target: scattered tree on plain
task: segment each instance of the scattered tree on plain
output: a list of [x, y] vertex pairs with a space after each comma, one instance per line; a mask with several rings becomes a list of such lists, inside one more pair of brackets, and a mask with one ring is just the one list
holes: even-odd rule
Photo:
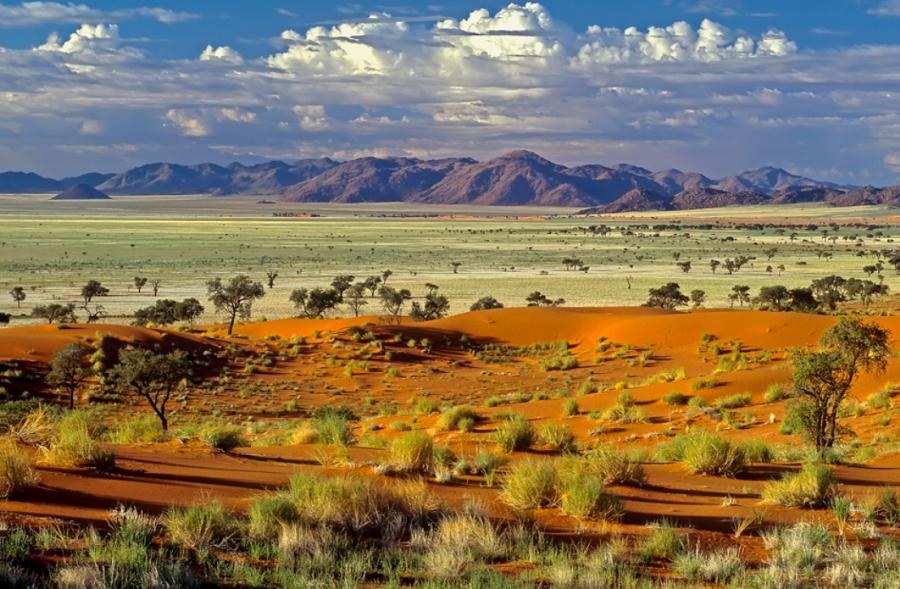
[[364, 283], [357, 282], [347, 290], [344, 297], [344, 301], [353, 313], [355, 317], [359, 316], [362, 307], [369, 303], [365, 300], [365, 294], [366, 288]]
[[706, 291], [699, 289], [693, 289], [690, 294], [690, 301], [693, 307], [696, 308], [702, 307], [706, 300]]
[[353, 275], [339, 275], [333, 279], [330, 286], [338, 293], [338, 302], [342, 302], [344, 292], [352, 286], [355, 278]]
[[35, 306], [32, 310], [31, 317], [46, 319], [49, 324], [56, 323], [73, 323], [77, 321], [75, 314], [75, 304], [69, 303], [65, 305], [55, 303], [51, 304]]
[[396, 289], [386, 286], [382, 286], [379, 290], [379, 295], [384, 309], [392, 318], [395, 322], [399, 323], [400, 316], [405, 303], [411, 299], [411, 292], [407, 289]]
[[485, 296], [474, 302], [470, 307], [470, 311], [479, 311], [483, 310], [504, 308], [504, 305], [492, 296]]
[[855, 379], [860, 372], [881, 372], [886, 368], [887, 359], [891, 353], [889, 345], [889, 332], [873, 323], [866, 323], [857, 318], [843, 317], [821, 337], [819, 351], [798, 353], [792, 358], [793, 373], [792, 377], [795, 400], [794, 413], [798, 415], [804, 436], [812, 442], [821, 456], [826, 450], [833, 447], [840, 435], [838, 420], [841, 406], [847, 397]]
[[555, 307], [564, 305], [566, 301], [564, 298], [551, 299], [539, 291], [534, 291], [526, 297], [527, 306], [532, 307]]
[[153, 290], [153, 295], [154, 297], [158, 296], [158, 292], [161, 285], [161, 280], [157, 279], [155, 279], [150, 282]]
[[267, 282], [269, 289], [274, 289], [275, 281], [279, 275], [277, 271], [271, 270], [267, 272]]
[[425, 297], [424, 303], [414, 302], [411, 308], [410, 317], [417, 321], [428, 321], [443, 318], [448, 314], [450, 306], [449, 300], [446, 296], [439, 294], [436, 289], [428, 292]]
[[14, 302], [17, 304], [17, 308], [21, 308], [21, 303], [26, 300], [27, 296], [25, 289], [21, 286], [17, 286], [10, 289], [9, 293]]
[[159, 419], [163, 430], [168, 430], [167, 403], [172, 395], [190, 374], [190, 362], [186, 354], [181, 350], [165, 353], [138, 348], [128, 347], [120, 352], [118, 363], [111, 368], [107, 376], [110, 383], [120, 389], [130, 391], [144, 399]]
[[186, 321], [190, 324], [204, 312], [204, 307], [196, 298], [189, 298], [179, 302], [169, 299], [158, 300], [154, 305], [143, 308], [135, 312], [134, 325], [143, 325], [152, 324], [164, 326], [173, 324], [179, 321]]
[[107, 296], [109, 293], [109, 288], [104, 287], [99, 281], [91, 279], [81, 288], [81, 295], [85, 305], [90, 304], [94, 297], [98, 297]]
[[643, 306], [667, 309], [675, 309], [676, 307], [686, 305], [690, 299], [681, 292], [679, 283], [669, 283], [658, 288], [653, 288], [649, 289], [649, 299]]
[[293, 290], [290, 296], [290, 300], [303, 316], [310, 319], [323, 318], [325, 314], [333, 309], [341, 302], [341, 298], [338, 292], [334, 289], [315, 288], [310, 290], [305, 288]]
[[207, 282], [208, 297], [217, 310], [226, 312], [229, 316], [228, 335], [232, 334], [235, 321], [238, 316], [245, 319], [250, 317], [252, 312], [252, 302], [265, 296], [265, 292], [262, 283], [254, 282], [246, 275], [237, 275], [224, 284], [219, 277]]
[[78, 343], [72, 343], [56, 352], [53, 357], [50, 364], [50, 370], [47, 376], [47, 383], [56, 388], [64, 394], [68, 402], [68, 406], [70, 410], [74, 409], [76, 394], [81, 385], [93, 374], [89, 361], [90, 349]]
[[141, 293], [143, 287], [147, 284], [148, 280], [146, 277], [134, 277], [133, 282], [134, 285], [139, 294]]

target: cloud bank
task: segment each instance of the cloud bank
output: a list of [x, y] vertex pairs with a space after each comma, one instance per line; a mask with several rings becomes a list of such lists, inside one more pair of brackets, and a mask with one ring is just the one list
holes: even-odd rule
[[[175, 159], [186, 161], [352, 155], [377, 153], [433, 157], [465, 154], [486, 158], [514, 148], [531, 148], [563, 162], [629, 161], [652, 167], [675, 166], [719, 174], [770, 162], [845, 183], [886, 182], [895, 178], [900, 162], [900, 80], [895, 73], [900, 46], [867, 46], [825, 52], [805, 51], [785, 33], [773, 27], [751, 32], [732, 30], [711, 19], [670, 23], [643, 29], [594, 25], [577, 31], [535, 1], [429, 22], [380, 14], [330, 25], [272, 32], [274, 49], [264, 55], [247, 56], [230, 46], [210, 44], [192, 59], [162, 60], [125, 42], [112, 12], [26, 50], [0, 48], [0, 130], [0, 159], [34, 169], [34, 162], [60, 162], [67, 172], [90, 168], [115, 169], [150, 160]], [[73, 15], [93, 10], [79, 4], [27, 3], [7, 9], [6, 19], [21, 22], [56, 9]], [[163, 21], [189, 17], [149, 12], [138, 15]], [[48, 153], [65, 153], [64, 159], [46, 157]]]

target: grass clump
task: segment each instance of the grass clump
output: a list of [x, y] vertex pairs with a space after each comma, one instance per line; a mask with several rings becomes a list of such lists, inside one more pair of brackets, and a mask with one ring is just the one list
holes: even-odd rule
[[738, 447], [743, 453], [748, 462], [764, 463], [768, 463], [773, 461], [775, 457], [775, 452], [767, 443], [762, 440], [747, 440], [739, 443]]
[[820, 507], [828, 505], [834, 496], [836, 489], [836, 482], [832, 470], [825, 465], [817, 463], [806, 463], [799, 472], [786, 474], [781, 480], [767, 483], [763, 488], [762, 497], [764, 501], [788, 507]]
[[320, 443], [337, 446], [350, 446], [354, 441], [354, 437], [349, 417], [341, 412], [331, 411], [326, 411], [316, 417], [313, 422], [316, 438]]
[[15, 497], [36, 484], [38, 480], [30, 464], [27, 454], [12, 441], [0, 442], [0, 499], [7, 499]]
[[742, 472], [746, 465], [747, 459], [742, 449], [723, 438], [712, 433], [704, 431], [700, 431], [685, 435], [681, 449], [681, 462], [691, 473], [733, 477]]
[[537, 440], [537, 434], [534, 427], [525, 417], [520, 414], [513, 414], [498, 427], [494, 434], [494, 441], [503, 452], [510, 453], [514, 451], [522, 451], [527, 450], [534, 445]]
[[224, 452], [229, 452], [234, 449], [240, 447], [245, 447], [249, 444], [243, 437], [240, 428], [232, 426], [214, 426], [205, 429], [201, 435], [202, 440], [212, 449]]
[[248, 509], [248, 533], [253, 538], [271, 538], [277, 536], [282, 527], [298, 520], [298, 510], [292, 498], [284, 493], [269, 493], [253, 500]]
[[431, 469], [434, 457], [434, 446], [432, 438], [424, 432], [407, 432], [393, 440], [389, 448], [391, 464], [400, 470], [412, 472], [424, 472]]
[[638, 552], [641, 559], [645, 562], [664, 559], [672, 560], [684, 550], [686, 545], [686, 537], [667, 519], [650, 524], [652, 532], [639, 544]]
[[57, 435], [50, 447], [43, 450], [43, 461], [52, 466], [97, 468], [102, 470], [112, 468], [115, 464], [115, 453], [104, 448], [97, 441], [97, 433], [92, 426], [92, 417], [86, 411], [73, 411], [60, 420]]
[[557, 502], [557, 470], [554, 463], [547, 460], [527, 459], [512, 466], [503, 483], [502, 499], [511, 506], [517, 509], [533, 509], [554, 506]]
[[557, 490], [561, 511], [567, 515], [580, 519], [598, 519], [608, 521], [616, 521], [622, 518], [623, 512], [622, 504], [617, 497], [607, 492], [601, 478], [587, 469], [569, 469], [560, 470]]
[[766, 403], [771, 403], [783, 400], [789, 397], [788, 389], [782, 384], [778, 383], [774, 383], [767, 387], [764, 393], [764, 399]]
[[727, 585], [741, 576], [745, 569], [738, 550], [735, 547], [708, 553], [703, 553], [698, 550], [688, 553], [679, 554], [674, 558], [673, 567], [676, 572], [688, 581], [707, 583], [714, 583], [718, 585]]
[[480, 417], [471, 406], [465, 405], [461, 405], [446, 409], [439, 417], [437, 422], [439, 428], [443, 431], [451, 431], [455, 430], [464, 431], [470, 431], [479, 420]]
[[110, 439], [113, 443], [122, 444], [146, 444], [164, 441], [168, 437], [166, 432], [161, 429], [158, 419], [153, 416], [147, 416], [118, 423], [113, 431], [111, 432]]
[[715, 407], [722, 409], [732, 409], [745, 407], [751, 404], [751, 395], [748, 391], [743, 393], [739, 393], [720, 398], [715, 401]]
[[687, 405], [690, 400], [689, 396], [677, 391], [674, 391], [667, 394], [662, 397], [662, 401], [666, 404], [672, 406], [682, 406]]
[[164, 513], [162, 521], [169, 539], [177, 545], [199, 552], [204, 552], [214, 548], [225, 547], [237, 534], [234, 514], [225, 509], [221, 503], [208, 500], [182, 508], [173, 508]]
[[458, 514], [442, 519], [427, 540], [428, 550], [425, 555], [424, 561], [427, 569], [440, 577], [453, 577], [461, 574], [472, 563], [489, 563], [503, 556], [506, 551], [505, 543], [501, 535], [486, 518], [468, 514]]
[[575, 436], [569, 427], [563, 424], [555, 423], [549, 423], [540, 427], [538, 431], [538, 437], [543, 445], [554, 451], [570, 453], [577, 450], [577, 441]]
[[579, 414], [579, 406], [576, 400], [572, 399], [567, 399], [563, 405], [563, 416], [568, 417], [574, 416]]
[[700, 379], [695, 381], [691, 383], [691, 390], [696, 391], [715, 388], [720, 385], [720, 381], [714, 378], [710, 378], [708, 379]]
[[629, 485], [642, 486], [646, 481], [646, 474], [641, 462], [631, 455], [608, 444], [601, 444], [587, 453], [583, 459], [588, 465], [592, 472], [596, 474], [605, 485]]

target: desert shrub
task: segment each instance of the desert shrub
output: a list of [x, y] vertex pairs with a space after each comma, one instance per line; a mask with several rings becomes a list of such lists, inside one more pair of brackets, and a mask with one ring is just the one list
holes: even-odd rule
[[775, 454], [771, 447], [767, 443], [762, 440], [753, 439], [740, 442], [738, 446], [743, 453], [748, 462], [768, 463], [774, 460]]
[[111, 441], [118, 444], [127, 444], [154, 443], [167, 439], [167, 432], [161, 429], [159, 423], [158, 419], [153, 416], [148, 416], [124, 421], [116, 424], [110, 435]]
[[789, 397], [789, 393], [786, 387], [783, 384], [775, 383], [768, 386], [764, 394], [764, 400], [768, 403], [776, 402], [785, 399]]
[[326, 412], [314, 418], [314, 426], [316, 437], [320, 443], [339, 446], [350, 446], [354, 441], [354, 437], [349, 417], [338, 412]]
[[473, 460], [473, 464], [476, 471], [480, 474], [485, 477], [488, 486], [492, 486], [494, 477], [497, 470], [506, 464], [506, 457], [487, 451], [480, 451], [475, 456]]
[[537, 434], [532, 424], [523, 415], [515, 414], [501, 424], [494, 433], [494, 440], [502, 451], [509, 453], [515, 451], [523, 451], [528, 449], [537, 441]]
[[6, 499], [14, 497], [36, 484], [38, 480], [30, 464], [27, 454], [12, 441], [0, 442], [0, 499]]
[[574, 452], [577, 448], [577, 440], [569, 427], [563, 424], [555, 423], [547, 423], [539, 428], [538, 432], [538, 436], [542, 444], [556, 451], [563, 452]]
[[806, 463], [799, 472], [786, 474], [781, 480], [768, 482], [763, 488], [762, 497], [764, 501], [789, 507], [818, 507], [827, 505], [834, 495], [836, 487], [836, 481], [830, 468], [822, 464], [814, 463]]
[[674, 558], [673, 569], [688, 581], [711, 583], [719, 585], [726, 585], [743, 573], [744, 565], [736, 548], [729, 548], [708, 553], [702, 553], [698, 550], [688, 553], [679, 554]]
[[502, 499], [511, 506], [518, 509], [532, 509], [551, 506], [557, 503], [557, 471], [555, 465], [548, 460], [526, 459], [512, 466], [503, 483]]
[[68, 414], [60, 421], [56, 438], [49, 448], [43, 449], [43, 460], [47, 463], [55, 466], [74, 467], [89, 467], [101, 469], [107, 469], [113, 467], [115, 463], [115, 454], [110, 450], [104, 449], [96, 440], [97, 432], [89, 413], [82, 411], [73, 411]]
[[746, 458], [741, 448], [721, 437], [706, 431], [699, 431], [686, 435], [684, 443], [681, 460], [685, 467], [692, 473], [725, 476], [734, 476], [740, 473], [746, 465]]
[[643, 539], [638, 548], [640, 558], [646, 562], [661, 559], [673, 559], [684, 550], [686, 543], [686, 538], [669, 520], [662, 520], [651, 524], [651, 533]]
[[429, 415], [438, 411], [439, 410], [438, 406], [436, 402], [430, 399], [420, 399], [415, 406], [415, 412], [420, 415]]
[[181, 508], [171, 508], [163, 514], [162, 521], [169, 540], [178, 545], [195, 551], [203, 552], [210, 549], [227, 545], [237, 534], [234, 514], [225, 509], [221, 503], [209, 500]]
[[719, 386], [720, 382], [714, 378], [708, 379], [699, 379], [691, 383], [691, 390], [696, 391], [707, 389], [711, 389]]
[[720, 398], [715, 401], [715, 406], [721, 409], [733, 409], [747, 406], [751, 404], [751, 395], [748, 391], [744, 393], [739, 393]]
[[389, 447], [390, 459], [393, 466], [406, 471], [423, 472], [431, 469], [433, 461], [433, 453], [434, 447], [432, 438], [424, 432], [407, 432], [393, 440]]
[[866, 406], [871, 409], [886, 409], [891, 407], [891, 399], [890, 394], [886, 391], [880, 391], [870, 395], [866, 401]]
[[465, 405], [450, 407], [442, 413], [438, 419], [438, 427], [444, 431], [450, 431], [454, 430], [467, 431], [471, 430], [475, 423], [479, 421], [480, 417], [471, 406]]
[[567, 350], [556, 354], [550, 357], [542, 359], [539, 364], [544, 371], [563, 371], [577, 368], [579, 364], [577, 358], [569, 353]]
[[271, 538], [277, 535], [282, 526], [296, 521], [298, 517], [297, 507], [291, 497], [285, 493], [270, 493], [256, 498], [250, 503], [247, 514], [248, 518], [248, 531], [251, 537], [258, 538]]
[[668, 405], [675, 406], [681, 406], [685, 405], [689, 402], [690, 398], [689, 396], [677, 391], [674, 391], [667, 394], [662, 397], [663, 402]]
[[567, 417], [578, 415], [579, 411], [579, 407], [577, 401], [573, 399], [567, 399], [563, 405], [563, 415]]
[[424, 561], [426, 569], [442, 577], [458, 576], [471, 563], [479, 563], [490, 562], [502, 556], [505, 552], [504, 541], [490, 521], [484, 518], [466, 514], [457, 514], [444, 519], [439, 523], [428, 539], [428, 548]]
[[48, 446], [56, 436], [59, 416], [52, 408], [42, 404], [32, 409], [30, 405], [23, 402], [7, 401], [0, 410], [0, 427], [9, 427], [10, 434], [22, 443], [32, 446]]
[[559, 471], [557, 492], [561, 510], [566, 514], [579, 519], [598, 519], [610, 521], [615, 521], [621, 518], [623, 511], [621, 504], [617, 497], [607, 492], [600, 477], [592, 473], [589, 468], [567, 468]]
[[207, 445], [216, 450], [227, 452], [239, 447], [244, 447], [248, 445], [247, 441], [243, 437], [240, 428], [232, 426], [211, 426], [203, 430], [201, 434], [201, 438]]
[[642, 464], [636, 458], [609, 444], [600, 444], [589, 452], [583, 457], [590, 467], [591, 471], [596, 474], [605, 485], [613, 485], [617, 484], [642, 486], [646, 481], [646, 475]]
[[[608, 409], [604, 415], [605, 419], [615, 422], [625, 424], [642, 423], [646, 421], [646, 415], [643, 409], [631, 403], [624, 403], [621, 400]], [[627, 393], [627, 391], [622, 392]]]

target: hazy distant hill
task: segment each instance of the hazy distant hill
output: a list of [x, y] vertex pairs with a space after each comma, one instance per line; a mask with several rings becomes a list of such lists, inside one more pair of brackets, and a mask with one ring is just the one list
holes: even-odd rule
[[224, 197], [237, 194], [274, 195], [287, 202], [407, 202], [440, 204], [519, 205], [581, 207], [592, 212], [613, 212], [703, 208], [746, 204], [820, 202], [836, 205], [877, 204], [900, 206], [900, 186], [883, 188], [844, 186], [803, 177], [775, 167], [765, 167], [715, 180], [695, 172], [672, 169], [654, 171], [632, 164], [567, 166], [547, 160], [534, 152], [519, 150], [482, 162], [469, 158], [426, 160], [404, 157], [365, 157], [343, 162], [325, 158], [300, 160], [295, 162], [273, 161], [250, 165], [235, 163], [225, 166], [209, 163], [194, 165], [159, 163], [143, 165], [118, 174], [88, 173], [80, 176], [56, 180], [25, 172], [0, 172], [0, 193], [55, 193], [80, 184], [114, 195], [207, 194]]
[[111, 198], [108, 195], [86, 184], [76, 184], [67, 188], [62, 192], [53, 197], [51, 200], [107, 200]]

